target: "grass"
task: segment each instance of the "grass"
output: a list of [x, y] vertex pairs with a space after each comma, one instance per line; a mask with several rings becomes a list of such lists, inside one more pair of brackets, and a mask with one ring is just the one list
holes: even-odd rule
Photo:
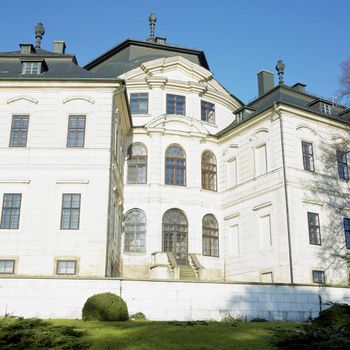
[[[79, 332], [81, 336], [78, 341], [92, 350], [171, 350], [179, 349], [184, 350], [251, 350], [269, 350], [276, 349], [271, 345], [275, 328], [294, 328], [296, 324], [276, 322], [175, 322], [130, 321], [124, 322], [107, 322], [72, 320], [48, 320], [49, 325], [59, 328], [66, 327]], [[11, 318], [2, 318], [0, 322], [0, 328], [16, 320]], [[4, 347], [4, 349], [21, 349], [18, 347]], [[66, 349], [64, 346], [56, 349]]]

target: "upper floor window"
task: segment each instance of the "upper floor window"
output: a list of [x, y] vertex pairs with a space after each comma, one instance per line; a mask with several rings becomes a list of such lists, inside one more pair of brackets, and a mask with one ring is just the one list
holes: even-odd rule
[[167, 98], [166, 103], [166, 114], [170, 114], [185, 115], [185, 96], [167, 94], [166, 97]]
[[202, 100], [201, 103], [201, 120], [213, 124], [215, 124], [215, 105], [212, 103], [205, 101]]
[[74, 229], [79, 229], [80, 211], [81, 194], [63, 194], [62, 201], [61, 225], [61, 229], [73, 230]]
[[214, 155], [211, 151], [206, 151], [202, 153], [201, 165], [202, 171], [202, 188], [208, 190], [216, 191], [217, 189], [217, 170], [216, 159]]
[[26, 147], [27, 141], [28, 130], [29, 120], [29, 116], [27, 115], [14, 115], [12, 118], [11, 130], [10, 141], [10, 147]]
[[0, 274], [14, 274], [15, 268], [15, 260], [6, 259], [2, 259], [1, 261], [0, 259]]
[[314, 283], [325, 284], [325, 275], [324, 271], [317, 270], [313, 270], [312, 273], [313, 284]]
[[302, 150], [303, 162], [304, 170], [314, 171], [314, 164], [313, 147], [312, 143], [310, 143], [302, 141]]
[[219, 238], [218, 234], [219, 234], [217, 221], [213, 215], [212, 214], [208, 214], [203, 217], [202, 224], [203, 246], [203, 255], [209, 256], [213, 256], [218, 257], [219, 255]]
[[175, 185], [179, 185], [186, 186], [186, 158], [185, 153], [181, 146], [177, 145], [170, 145], [167, 149], [165, 155], [165, 184]]
[[148, 93], [131, 93], [130, 96], [130, 106], [131, 114], [148, 114]]
[[350, 249], [350, 219], [348, 218], [344, 218], [343, 222], [344, 226], [345, 242], [346, 248], [349, 249]]
[[2, 210], [1, 223], [0, 228], [3, 229], [18, 229], [19, 227], [20, 212], [21, 204], [21, 194], [13, 194], [5, 193], [3, 197], [3, 205]]
[[61, 275], [76, 275], [77, 265], [77, 261], [75, 260], [58, 260], [57, 263], [56, 270], [56, 274]]
[[307, 213], [308, 223], [309, 239], [309, 243], [312, 245], [321, 245], [321, 235], [320, 231], [319, 214], [317, 213], [309, 212]]
[[339, 178], [347, 180], [349, 180], [349, 176], [347, 160], [347, 153], [342, 151], [337, 150], [337, 158], [338, 170]]
[[42, 73], [41, 72], [41, 68], [42, 62], [23, 62], [22, 67], [22, 74], [30, 74], [34, 75]]
[[135, 143], [129, 146], [128, 153], [128, 161], [127, 159], [128, 171], [127, 182], [130, 184], [143, 184], [147, 183], [147, 152], [146, 148], [143, 144], [139, 143]]
[[69, 115], [68, 132], [67, 143], [67, 147], [84, 147], [85, 135], [86, 120], [86, 116], [82, 115], [71, 115], [70, 117]]
[[133, 209], [126, 214], [124, 222], [124, 230], [125, 234], [124, 241], [124, 252], [145, 252], [146, 225], [146, 217], [143, 211], [139, 209]]

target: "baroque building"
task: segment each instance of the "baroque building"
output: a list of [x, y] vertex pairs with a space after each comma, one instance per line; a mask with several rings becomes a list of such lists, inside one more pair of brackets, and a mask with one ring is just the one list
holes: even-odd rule
[[347, 160], [350, 110], [306, 92], [304, 84], [285, 85], [283, 77], [285, 68], [282, 60], [277, 63], [278, 83], [275, 87], [273, 72], [263, 70], [258, 73], [259, 96], [247, 105], [229, 92], [214, 78], [203, 51], [168, 45], [166, 39], [154, 36], [155, 17], [150, 15], [151, 35], [146, 41], [126, 40], [83, 67], [78, 66], [75, 56], [66, 54], [64, 42], [54, 42], [53, 52], [40, 49], [43, 26], [36, 26], [37, 45], [21, 44], [19, 51], [0, 54], [0, 195], [2, 199], [0, 234], [0, 274], [7, 276], [119, 277], [138, 279], [166, 279], [348, 285], [350, 275], [345, 261], [350, 248], [350, 206], [349, 177]]

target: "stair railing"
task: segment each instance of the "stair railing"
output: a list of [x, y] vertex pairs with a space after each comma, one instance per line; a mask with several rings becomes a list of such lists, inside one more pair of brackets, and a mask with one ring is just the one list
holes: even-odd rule
[[192, 253], [189, 253], [188, 256], [188, 260], [190, 265], [193, 269], [195, 273], [198, 280], [202, 280], [203, 278], [203, 273], [204, 267], [200, 262], [196, 254]]

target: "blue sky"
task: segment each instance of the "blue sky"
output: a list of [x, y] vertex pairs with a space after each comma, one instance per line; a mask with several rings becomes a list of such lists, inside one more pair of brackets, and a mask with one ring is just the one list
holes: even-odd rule
[[46, 30], [42, 44], [43, 48], [51, 50], [53, 40], [65, 40], [67, 47], [67, 53], [75, 53], [82, 66], [127, 38], [144, 39], [149, 36], [148, 14], [155, 12], [157, 16], [156, 35], [167, 38], [169, 43], [204, 50], [211, 69], [215, 76], [227, 89], [246, 103], [257, 95], [256, 73], [262, 69], [273, 71], [277, 60], [282, 58], [286, 65], [285, 74], [285, 83], [291, 85], [297, 82], [306, 83], [308, 91], [327, 98], [336, 97], [339, 86], [340, 64], [350, 55], [349, 26], [350, 0], [248, 0], [244, 1], [226, 0], [137, 0], [130, 1], [110, 0], [70, 0], [30, 2], [22, 0], [15, 1], [2, 1], [0, 11], [1, 51], [17, 50], [19, 43], [34, 42], [34, 27], [39, 21], [43, 22]]

